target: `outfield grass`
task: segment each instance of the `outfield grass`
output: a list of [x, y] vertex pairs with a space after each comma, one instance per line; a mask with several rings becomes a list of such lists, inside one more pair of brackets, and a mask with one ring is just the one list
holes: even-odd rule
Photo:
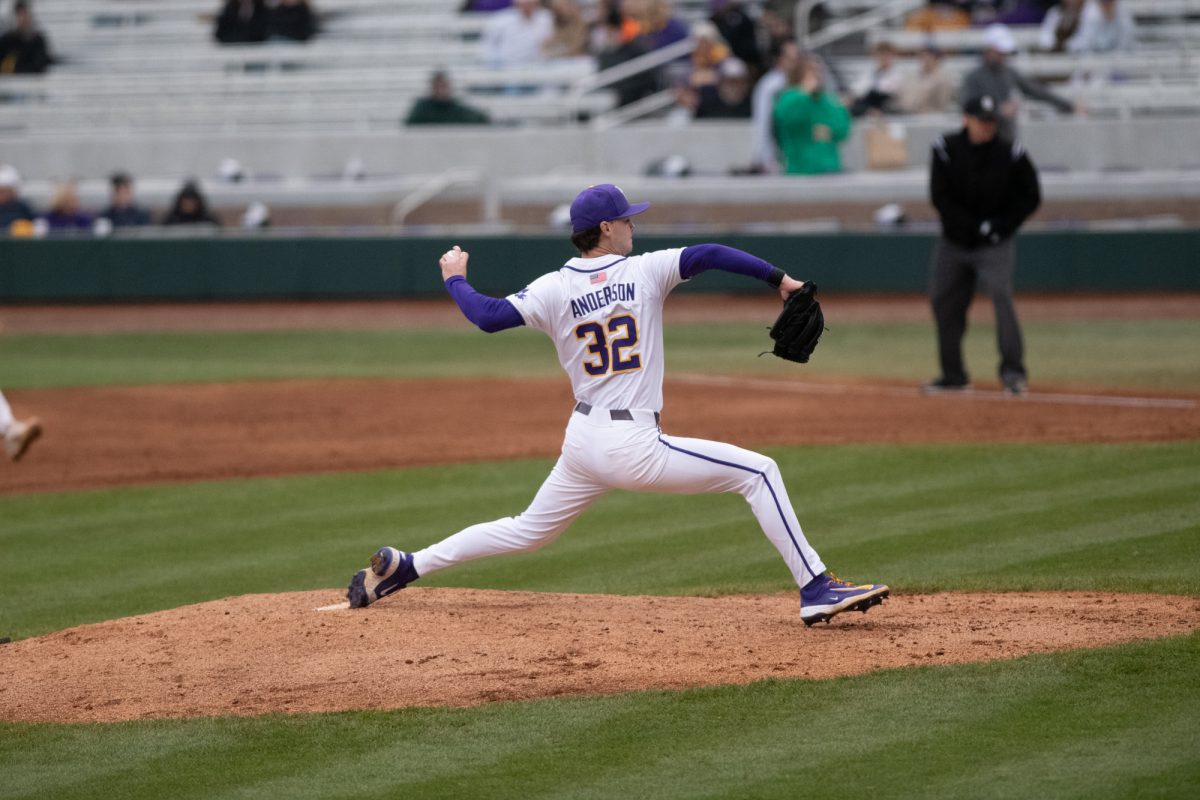
[[[548, 377], [561, 375], [552, 347], [542, 334], [527, 329], [491, 336], [466, 328], [453, 330], [120, 334], [89, 336], [45, 335], [9, 335], [0, 340], [0, 371], [6, 388], [13, 388], [313, 377]], [[825, 336], [812, 362], [801, 369], [772, 358], [755, 358], [769, 343], [761, 324], [672, 325], [666, 336], [668, 373], [693, 372], [778, 376], [862, 376], [919, 382], [936, 374], [934, 334], [931, 323], [837, 323]], [[1185, 391], [1200, 390], [1200, 320], [1032, 322], [1024, 327], [1032, 382]], [[966, 339], [966, 358], [977, 379], [992, 382], [998, 357], [991, 325], [974, 326]]]
[[936, 668], [910, 668], [822, 682], [778, 681], [677, 692], [643, 692], [603, 698], [500, 704], [465, 710], [415, 709], [393, 712], [122, 723], [104, 726], [0, 724], [0, 798], [362, 798], [794, 798], [799, 797], [958, 798], [1192, 798], [1200, 791], [1200, 693], [1195, 692], [1200, 634], [1087, 652], [1032, 656], [1009, 662]]
[[[1195, 798], [1200, 792], [1200, 634], [1100, 650], [1035, 656], [1004, 663], [894, 670], [829, 681], [768, 681], [747, 686], [491, 705], [479, 708], [74, 725], [0, 724], [0, 798], [339, 798], [788, 798], [853, 794], [871, 798]], [[1200, 441], [1173, 444], [852, 446], [774, 449], [804, 528], [831, 567], [852, 578], [888, 581], [898, 592], [965, 590], [1086, 589], [1200, 594]], [[380, 544], [419, 547], [468, 524], [521, 511], [547, 472], [549, 460], [0, 497], [0, 636], [26, 637], [78, 624], [243, 593], [340, 587]], [[552, 347], [531, 330], [490, 337], [466, 330], [413, 332], [15, 336], [0, 338], [2, 388], [302, 377], [557, 376]], [[739, 497], [612, 494], [555, 543], [538, 553], [476, 562], [424, 580], [427, 585], [649, 594], [712, 594], [789, 589], [791, 579]], [[1032, 323], [1026, 327], [1033, 381], [1139, 389], [1200, 390], [1200, 321]], [[926, 379], [933, 374], [933, 336], [930, 324], [835, 324], [809, 368], [753, 357], [764, 345], [761, 325], [675, 326], [668, 334], [669, 371]], [[975, 327], [966, 350], [979, 380], [988, 380], [996, 357], [989, 327]]]
[[[886, 581], [900, 592], [948, 589], [1093, 589], [1200, 594], [1200, 495], [1195, 491], [1200, 442], [1102, 446], [857, 446], [770, 450], [780, 463], [804, 529], [829, 566], [850, 578]], [[384, 543], [414, 550], [475, 522], [521, 512], [550, 468], [547, 460], [379, 472], [248, 480], [0, 498], [0, 635], [25, 637], [77, 624], [243, 593], [339, 587]], [[429, 578], [427, 585], [635, 594], [712, 594], [789, 589], [791, 577], [737, 495], [686, 497], [612, 493], [556, 542], [537, 553], [473, 562]]]

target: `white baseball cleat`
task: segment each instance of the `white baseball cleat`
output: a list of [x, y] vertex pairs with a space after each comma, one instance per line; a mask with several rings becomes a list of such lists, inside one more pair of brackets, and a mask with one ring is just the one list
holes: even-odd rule
[[21, 458], [31, 445], [42, 434], [42, 427], [40, 421], [36, 418], [30, 418], [24, 421], [14, 420], [4, 434], [4, 444], [6, 453], [9, 459], [15, 462]]
[[413, 555], [391, 547], [384, 547], [371, 556], [369, 569], [360, 570], [353, 577], [347, 591], [347, 599], [351, 608], [363, 608], [378, 600], [403, 588], [419, 577], [413, 566]]

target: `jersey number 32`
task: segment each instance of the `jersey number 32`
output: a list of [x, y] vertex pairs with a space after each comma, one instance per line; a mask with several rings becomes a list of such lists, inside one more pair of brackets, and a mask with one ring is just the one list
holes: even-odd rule
[[581, 323], [575, 330], [576, 339], [588, 340], [587, 351], [595, 357], [583, 360], [584, 369], [589, 375], [599, 376], [612, 372], [618, 372], [639, 369], [641, 365], [640, 354], [626, 352], [637, 345], [638, 335], [636, 320], [629, 314], [611, 317], [604, 325], [597, 322]]

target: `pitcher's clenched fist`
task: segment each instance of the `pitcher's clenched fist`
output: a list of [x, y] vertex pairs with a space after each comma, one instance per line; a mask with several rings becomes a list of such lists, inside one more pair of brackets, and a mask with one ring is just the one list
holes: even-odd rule
[[439, 260], [443, 281], [447, 280], [451, 277], [456, 276], [466, 277], [469, 254], [456, 244], [452, 249], [443, 254]]

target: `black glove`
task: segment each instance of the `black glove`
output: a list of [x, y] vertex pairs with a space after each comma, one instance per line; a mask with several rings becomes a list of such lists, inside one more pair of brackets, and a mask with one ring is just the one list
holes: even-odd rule
[[815, 296], [817, 287], [813, 282], [806, 282], [800, 289], [790, 294], [784, 302], [784, 307], [770, 331], [770, 336], [776, 342], [772, 352], [775, 356], [800, 363], [807, 363], [825, 329], [823, 313], [820, 305]]

